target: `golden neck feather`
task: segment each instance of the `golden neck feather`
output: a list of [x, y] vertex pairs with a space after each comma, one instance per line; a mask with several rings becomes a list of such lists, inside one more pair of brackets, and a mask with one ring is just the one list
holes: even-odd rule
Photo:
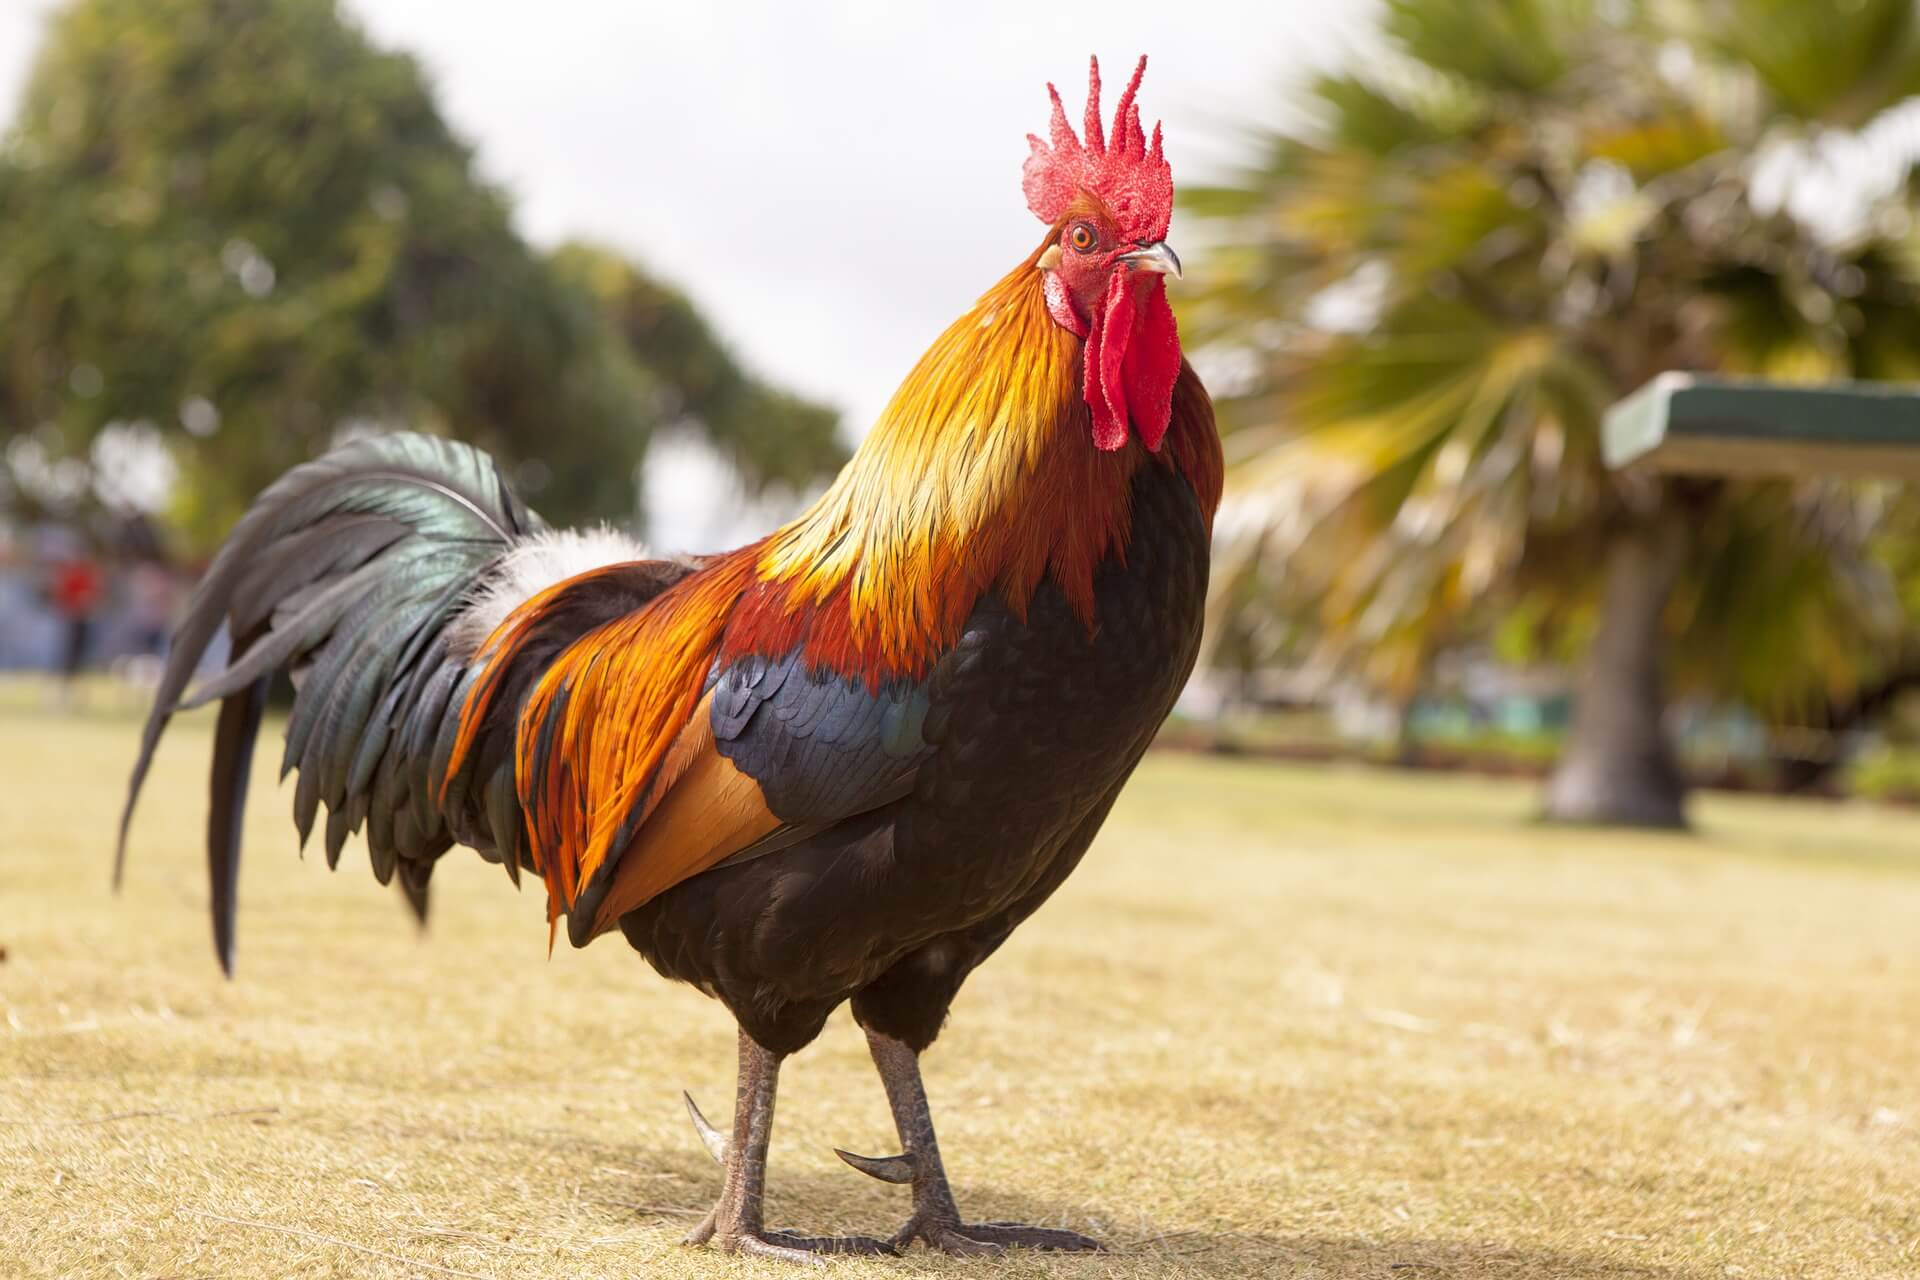
[[1037, 467], [1040, 451], [1074, 414], [1080, 341], [1057, 326], [1046, 313], [1040, 275], [1031, 258], [1000, 281], [940, 335], [908, 375], [853, 458], [815, 505], [772, 537], [761, 560], [762, 576], [806, 582], [818, 597], [863, 564], [904, 568], [942, 542], [965, 544], [1014, 497]]
[[867, 438], [830, 488], [808, 511], [770, 537], [759, 554], [758, 577], [785, 586], [788, 614], [843, 598], [848, 658], [891, 670], [910, 669], [953, 641], [978, 595], [996, 587], [1021, 611], [1042, 576], [1050, 573], [1090, 619], [1092, 569], [1105, 554], [1126, 544], [1127, 482], [1143, 456], [1137, 447], [1103, 454], [1092, 446], [1088, 413], [1078, 388], [1082, 341], [1058, 326], [1047, 313], [1037, 250], [941, 334], [910, 373]]
[[1175, 388], [1172, 427], [1158, 456], [1133, 439], [1112, 452], [1096, 448], [1081, 383], [1084, 343], [1048, 315], [1039, 261], [1044, 243], [943, 332], [912, 370], [857, 453], [817, 503], [754, 549], [755, 605], [733, 643], [804, 644], [815, 661], [876, 679], [917, 671], [955, 642], [978, 599], [991, 590], [1022, 616], [1042, 578], [1055, 582], [1079, 617], [1092, 626], [1094, 572], [1107, 557], [1123, 554], [1130, 540], [1132, 477], [1150, 460], [1186, 475], [1209, 518], [1219, 498], [1220, 460], [1210, 403], [1188, 369]]

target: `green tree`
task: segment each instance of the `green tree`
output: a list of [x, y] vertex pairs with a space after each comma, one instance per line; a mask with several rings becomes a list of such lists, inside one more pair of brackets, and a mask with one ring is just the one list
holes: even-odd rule
[[[653, 429], [688, 399], [670, 362], [641, 359], [609, 321], [604, 301], [524, 243], [512, 228], [507, 200], [477, 177], [469, 150], [449, 130], [415, 61], [378, 48], [328, 0], [77, 0], [52, 21], [0, 166], [0, 425], [12, 463], [72, 476], [97, 456], [102, 438], [133, 431], [165, 443], [182, 473], [176, 514], [200, 546], [218, 538], [250, 496], [288, 466], [325, 448], [344, 431], [409, 427], [459, 435], [493, 450], [529, 498], [556, 520], [631, 519], [638, 501], [635, 474]], [[789, 477], [798, 466], [831, 464], [832, 416], [811, 406], [781, 402], [814, 433], [815, 450], [797, 462], [786, 442], [763, 454], [758, 438], [726, 437], [749, 472]], [[703, 327], [711, 358], [732, 368]]]
[[551, 259], [561, 278], [593, 297], [630, 355], [653, 379], [659, 390], [656, 407], [665, 423], [690, 422], [753, 483], [799, 487], [837, 468], [847, 457], [834, 412], [766, 383], [741, 366], [691, 301], [683, 293], [649, 275], [616, 252], [597, 245], [574, 243], [559, 248]]
[[1911, 0], [1812, 5], [1795, 0], [1386, 0], [1378, 54], [1312, 85], [1303, 126], [1259, 135], [1251, 162], [1232, 182], [1186, 195], [1211, 237], [1204, 289], [1182, 316], [1234, 376], [1224, 403], [1237, 496], [1223, 518], [1222, 608], [1309, 625], [1322, 651], [1404, 696], [1440, 647], [1495, 634], [1510, 653], [1555, 653], [1578, 661], [1575, 722], [1545, 798], [1550, 817], [1669, 826], [1683, 822], [1683, 785], [1662, 720], [1670, 683], [1749, 700], [1781, 715], [1860, 686], [1910, 625], [1864, 547], [1885, 503], [1811, 479], [1790, 484], [1609, 474], [1598, 457], [1598, 420], [1608, 404], [1668, 368], [1804, 379], [1920, 377], [1920, 244], [1904, 188], [1843, 226], [1811, 227], [1766, 190], [1843, 130], [1857, 129], [1920, 87], [1920, 23]]

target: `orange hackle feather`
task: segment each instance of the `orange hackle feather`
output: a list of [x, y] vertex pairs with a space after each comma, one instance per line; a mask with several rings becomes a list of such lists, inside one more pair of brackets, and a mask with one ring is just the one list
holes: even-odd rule
[[[1090, 629], [1095, 615], [1094, 576], [1103, 560], [1124, 557], [1131, 525], [1130, 482], [1140, 466], [1172, 466], [1187, 475], [1209, 520], [1219, 500], [1222, 466], [1209, 403], [1190, 374], [1176, 392], [1168, 449], [1096, 450], [1080, 385], [1081, 340], [1055, 324], [1047, 312], [1037, 261], [1058, 230], [947, 329], [924, 355], [835, 483], [803, 515], [762, 541], [715, 559], [632, 613], [592, 630], [565, 649], [535, 683], [518, 717], [515, 782], [529, 821], [530, 862], [549, 887], [550, 920], [572, 909], [583, 887], [619, 858], [680, 777], [661, 777], [715, 662], [746, 654], [779, 656], [800, 647], [809, 666], [870, 685], [920, 677], [955, 642], [982, 594], [997, 591], [1021, 617], [1042, 579], [1051, 579]], [[448, 777], [458, 772], [517, 651], [565, 583], [522, 603], [481, 649], [487, 665], [466, 703]], [[641, 877], [649, 896], [716, 863], [735, 850], [715, 846], [663, 876]], [[729, 819], [744, 833], [754, 829], [731, 798]], [[684, 762], [676, 766], [690, 779], [716, 773]], [[551, 744], [539, 769], [533, 763], [542, 733]]]
[[728, 650], [776, 652], [804, 643], [809, 661], [876, 683], [919, 674], [955, 640], [981, 593], [996, 588], [1021, 612], [1043, 576], [1051, 574], [1084, 621], [1093, 618], [1093, 571], [1103, 558], [1124, 548], [1130, 526], [1129, 480], [1145, 456], [1138, 450], [1107, 455], [1088, 447], [1087, 411], [1077, 388], [1080, 341], [1049, 318], [1035, 265], [1039, 250], [943, 332], [904, 382], [857, 455], [813, 508], [768, 539], [759, 557], [759, 584], [743, 605], [743, 625], [729, 637]]

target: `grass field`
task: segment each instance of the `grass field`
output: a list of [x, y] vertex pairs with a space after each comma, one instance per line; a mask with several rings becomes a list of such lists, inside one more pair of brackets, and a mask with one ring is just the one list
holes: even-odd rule
[[[1449, 1277], [1795, 1277], [1920, 1275], [1920, 814], [1709, 796], [1692, 839], [1546, 830], [1528, 823], [1531, 790], [1499, 782], [1157, 756], [1147, 763], [1079, 876], [970, 983], [927, 1067], [943, 1143], [965, 1211], [1080, 1227], [1117, 1246], [1107, 1257], [843, 1260], [833, 1271], [874, 1275]], [[723, 1117], [731, 1091], [732, 1027], [717, 1005], [658, 979], [616, 939], [546, 958], [541, 900], [472, 857], [448, 858], [425, 939], [353, 852], [339, 874], [293, 856], [287, 797], [263, 773], [249, 820], [237, 982], [221, 981], [209, 947], [200, 838], [208, 722], [185, 720], [157, 764], [123, 897], [107, 894], [109, 845], [135, 725], [111, 714], [63, 720], [25, 700], [0, 716], [0, 1276], [571, 1278], [792, 1273], [675, 1245], [718, 1187], [677, 1102], [683, 1085]], [[892, 1230], [906, 1198], [841, 1166], [829, 1149], [888, 1150], [886, 1107], [845, 1014], [784, 1075], [770, 1186], [770, 1221], [812, 1229]]]

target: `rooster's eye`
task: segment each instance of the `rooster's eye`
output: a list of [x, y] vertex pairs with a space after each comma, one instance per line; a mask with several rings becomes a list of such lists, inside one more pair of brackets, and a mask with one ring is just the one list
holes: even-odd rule
[[1073, 225], [1068, 234], [1068, 243], [1076, 252], [1089, 253], [1098, 246], [1098, 236], [1089, 224], [1083, 222]]

